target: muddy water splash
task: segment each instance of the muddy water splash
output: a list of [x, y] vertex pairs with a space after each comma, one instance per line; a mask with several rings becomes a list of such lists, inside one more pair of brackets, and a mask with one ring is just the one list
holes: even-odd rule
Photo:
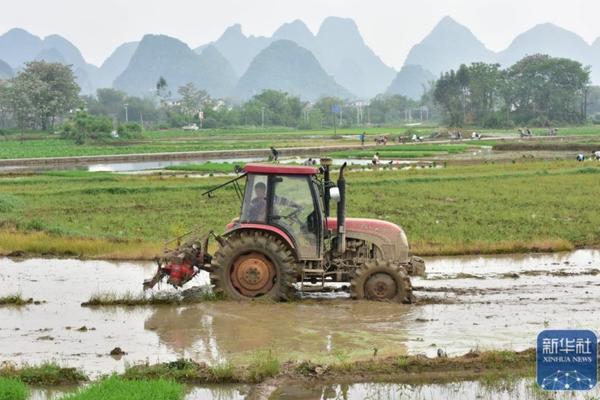
[[[334, 362], [384, 356], [406, 352], [434, 355], [440, 347], [450, 355], [461, 354], [473, 348], [491, 349], [502, 348], [519, 350], [533, 346], [538, 332], [545, 327], [600, 329], [600, 277], [592, 272], [600, 267], [600, 251], [583, 250], [571, 253], [547, 255], [431, 258], [427, 260], [430, 274], [428, 279], [415, 279], [417, 297], [427, 300], [416, 306], [350, 301], [344, 293], [333, 299], [309, 300], [283, 304], [217, 302], [178, 306], [136, 307], [80, 307], [94, 293], [112, 293], [140, 292], [142, 279], [152, 274], [155, 267], [150, 263], [114, 263], [94, 261], [33, 259], [24, 261], [0, 259], [0, 295], [16, 292], [46, 303], [21, 307], [0, 307], [0, 360], [34, 363], [51, 360], [82, 369], [93, 376], [112, 371], [122, 371], [127, 363], [172, 361], [182, 356], [210, 363], [225, 361], [247, 362], [256, 356], [256, 350], [271, 350], [282, 359], [309, 359], [319, 362]], [[117, 345], [128, 354], [116, 359], [107, 354]], [[207, 283], [203, 274], [195, 283]]]

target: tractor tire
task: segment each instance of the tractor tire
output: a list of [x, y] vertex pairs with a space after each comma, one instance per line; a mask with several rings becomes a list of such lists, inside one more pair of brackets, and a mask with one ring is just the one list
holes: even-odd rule
[[230, 300], [250, 300], [258, 298], [266, 298], [278, 301], [285, 301], [293, 299], [295, 295], [296, 274], [294, 269], [296, 264], [294, 256], [288, 245], [276, 236], [267, 233], [256, 231], [242, 231], [225, 238], [226, 242], [215, 253], [212, 260], [212, 271], [210, 275], [211, 284], [215, 294]]
[[404, 267], [393, 263], [389, 261], [377, 260], [373, 260], [367, 262], [357, 270], [351, 281], [351, 298], [362, 300], [360, 299], [379, 301], [385, 301], [410, 304], [414, 302], [414, 297], [412, 293], [412, 286], [408, 275]]

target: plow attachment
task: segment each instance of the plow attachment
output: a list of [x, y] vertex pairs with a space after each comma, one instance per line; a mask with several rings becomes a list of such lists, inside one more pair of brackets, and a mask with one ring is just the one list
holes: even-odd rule
[[[167, 282], [177, 288], [181, 287], [195, 277], [202, 270], [211, 272], [211, 263], [212, 257], [208, 252], [208, 243], [211, 236], [216, 237], [212, 231], [204, 235], [200, 235], [195, 231], [191, 231], [181, 236], [166, 243], [164, 252], [162, 256], [156, 258], [158, 268], [153, 277], [144, 281], [143, 286], [144, 290], [151, 289], [166, 278]], [[175, 244], [174, 248], [169, 247]]]

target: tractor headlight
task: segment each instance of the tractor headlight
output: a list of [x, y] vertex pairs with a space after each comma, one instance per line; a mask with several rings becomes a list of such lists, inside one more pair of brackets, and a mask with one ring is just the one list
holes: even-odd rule
[[340, 200], [340, 192], [338, 187], [330, 187], [329, 190], [330, 199], [331, 199], [337, 202]]

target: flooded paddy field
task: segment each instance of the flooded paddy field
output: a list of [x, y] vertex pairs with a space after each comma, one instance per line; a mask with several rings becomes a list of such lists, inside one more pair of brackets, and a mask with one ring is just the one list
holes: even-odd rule
[[[96, 293], [140, 293], [142, 280], [151, 275], [155, 267], [152, 263], [119, 263], [56, 259], [0, 260], [0, 296], [18, 292], [41, 303], [18, 306], [0, 306], [0, 360], [33, 364], [50, 361], [81, 369], [92, 377], [111, 372], [122, 372], [128, 364], [173, 361], [182, 357], [213, 365], [226, 361], [244, 363], [259, 351], [272, 351], [280, 360], [299, 359], [326, 362], [367, 359], [374, 355], [423, 354], [434, 357], [440, 348], [449, 355], [461, 355], [472, 349], [502, 349], [521, 350], [534, 347], [536, 334], [543, 328], [581, 328], [600, 329], [600, 250], [580, 250], [570, 253], [494, 256], [427, 258], [429, 278], [414, 280], [418, 305], [405, 305], [351, 301], [345, 293], [326, 294], [321, 298], [276, 304], [215, 301], [196, 304], [134, 307], [84, 307], [80, 305]], [[127, 354], [110, 357], [110, 350], [119, 346]], [[205, 275], [196, 279], [198, 285], [207, 284]], [[173, 290], [163, 286], [161, 290]]]
[[[319, 400], [336, 399], [353, 400], [376, 399], [399, 400], [435, 400], [439, 399], [450, 400], [475, 399], [484, 400], [547, 400], [551, 399], [564, 400], [590, 400], [597, 399], [600, 394], [599, 388], [587, 393], [576, 393], [572, 392], [558, 393], [543, 392], [537, 388], [533, 379], [528, 378], [492, 384], [487, 384], [477, 381], [468, 381], [438, 384], [413, 385], [394, 383], [368, 383], [340, 384], [336, 383], [322, 384], [286, 385], [276, 390], [267, 397], [270, 400]], [[184, 400], [247, 400], [261, 398], [256, 396], [256, 388], [249, 385], [215, 385], [202, 387], [189, 387]], [[29, 400], [56, 400], [65, 394], [73, 392], [75, 388], [64, 388], [60, 389], [34, 389]]]

